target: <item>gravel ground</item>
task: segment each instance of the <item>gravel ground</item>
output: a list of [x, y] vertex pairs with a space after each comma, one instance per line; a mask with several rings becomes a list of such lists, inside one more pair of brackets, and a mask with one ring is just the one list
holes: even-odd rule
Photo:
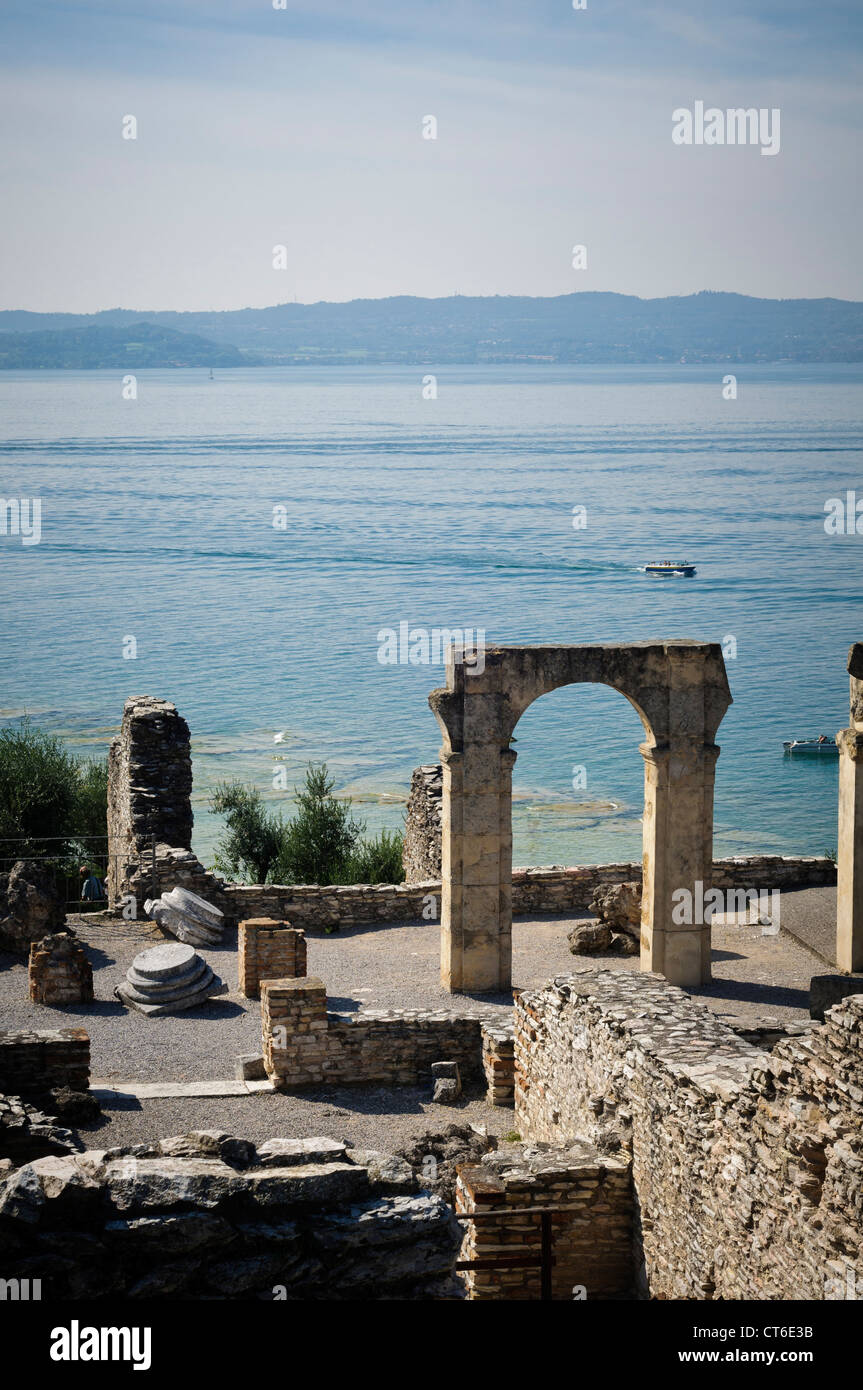
[[[260, 1006], [237, 993], [236, 933], [226, 932], [224, 946], [200, 952], [232, 991], [202, 1007], [171, 1017], [147, 1018], [120, 1005], [112, 991], [137, 953], [164, 939], [153, 925], [78, 918], [73, 924], [94, 965], [95, 1003], [57, 1010], [31, 1004], [27, 998], [27, 969], [19, 958], [0, 953], [0, 1026], [7, 1029], [85, 1026], [91, 1035], [93, 1079], [101, 1082], [232, 1079], [236, 1054], [260, 1050]], [[359, 1087], [304, 1092], [294, 1096], [258, 1094], [247, 1097], [135, 1101], [107, 1113], [101, 1125], [82, 1132], [93, 1145], [135, 1142], [201, 1127], [220, 1127], [258, 1140], [282, 1133], [304, 1137], [325, 1134], [365, 1147], [396, 1149], [429, 1127], [440, 1129], [452, 1122], [486, 1124], [495, 1135], [511, 1131], [513, 1112], [491, 1108], [478, 1098], [466, 1098], [456, 1108], [432, 1105], [428, 1088], [387, 1089]], [[508, 1013], [511, 996], [450, 996], [439, 985], [439, 925], [419, 922], [346, 930], [336, 934], [308, 938], [309, 971], [327, 982], [330, 1010], [352, 1012], [367, 1007], [408, 1007]], [[829, 969], [788, 934], [765, 938], [758, 927], [714, 927], [714, 981], [696, 994], [718, 1015], [789, 1019], [808, 1016], [808, 979]], [[514, 983], [524, 988], [537, 987], [555, 975], [593, 966], [636, 970], [638, 957], [574, 957], [565, 938], [574, 918], [538, 917], [513, 924]], [[813, 889], [794, 894], [794, 923], [818, 922], [822, 936], [829, 911], [828, 890]]]

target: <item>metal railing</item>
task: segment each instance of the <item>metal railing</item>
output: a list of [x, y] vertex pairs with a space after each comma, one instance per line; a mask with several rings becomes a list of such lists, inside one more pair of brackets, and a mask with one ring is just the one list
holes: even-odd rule
[[491, 1210], [480, 1210], [464, 1213], [454, 1213], [457, 1220], [464, 1222], [501, 1221], [509, 1217], [540, 1215], [540, 1252], [524, 1255], [499, 1255], [470, 1260], [459, 1260], [454, 1269], [461, 1271], [525, 1268], [538, 1268], [540, 1272], [540, 1301], [552, 1301], [552, 1272], [556, 1262], [553, 1254], [554, 1232], [551, 1216], [558, 1213], [579, 1211], [578, 1206], [559, 1206], [513, 1207]]

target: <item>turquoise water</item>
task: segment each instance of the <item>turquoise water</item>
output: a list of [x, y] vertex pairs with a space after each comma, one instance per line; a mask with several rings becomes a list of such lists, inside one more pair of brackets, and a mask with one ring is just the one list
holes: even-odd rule
[[[441, 667], [379, 664], [378, 629], [399, 626], [484, 628], [488, 643], [614, 641], [688, 637], [737, 643], [727, 664], [734, 703], [720, 728], [716, 802], [716, 852], [820, 852], [836, 843], [836, 765], [783, 760], [782, 739], [833, 732], [847, 722], [846, 648], [863, 637], [863, 536], [827, 536], [824, 501], [863, 485], [860, 457], [863, 367], [739, 367], [739, 399], [722, 400], [722, 367], [526, 367], [440, 369], [437, 400], [423, 400], [421, 368], [293, 368], [224, 371], [141, 371], [136, 401], [122, 400], [119, 371], [0, 373], [1, 496], [42, 497], [42, 540], [36, 546], [2, 535], [3, 627], [0, 715], [8, 720], [26, 712], [85, 751], [104, 749], [129, 693], [152, 693], [174, 700], [193, 730], [197, 850], [209, 861], [218, 829], [206, 801], [216, 780], [238, 775], [290, 810], [290, 793], [272, 791], [274, 768], [285, 767], [289, 789], [310, 759], [324, 760], [371, 827], [400, 825], [411, 768], [436, 760], [440, 739], [425, 696], [444, 680]], [[526, 713], [517, 729], [513, 853], [516, 863], [584, 862], [640, 856], [641, 724], [624, 697], [602, 687], [579, 685], [547, 695]], [[638, 569], [647, 559], [683, 557], [699, 564], [694, 580], [651, 580]], [[574, 506], [587, 507], [587, 528], [572, 529]], [[273, 529], [273, 506], [284, 506], [287, 529]], [[573, 767], [585, 768], [586, 787], [573, 790]], [[129, 635], [138, 643], [135, 660], [122, 656]]]

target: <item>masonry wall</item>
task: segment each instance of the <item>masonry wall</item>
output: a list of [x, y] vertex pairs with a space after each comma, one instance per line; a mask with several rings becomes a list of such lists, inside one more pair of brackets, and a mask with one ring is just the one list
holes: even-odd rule
[[[223, 897], [232, 920], [254, 917], [285, 918], [309, 931], [419, 919], [439, 920], [441, 884], [439, 879], [395, 885], [297, 886], [274, 885], [226, 886]], [[642, 878], [641, 865], [629, 862], [575, 867], [535, 867], [514, 869], [512, 877], [513, 916], [527, 916], [543, 912], [588, 911], [595, 888]], [[753, 856], [719, 860], [714, 863], [713, 887], [766, 889], [811, 886], [836, 883], [836, 866], [830, 859], [813, 857]]]
[[172, 703], [148, 696], [133, 696], [125, 702], [120, 732], [111, 742], [109, 749], [108, 803], [109, 899], [112, 906], [129, 890], [128, 879], [149, 854], [152, 839], [176, 849], [190, 851], [193, 820], [191, 806], [192, 775], [189, 728]]
[[258, 1145], [217, 1131], [199, 1131], [136, 1147], [36, 1159], [0, 1180], [0, 1236], [4, 1278], [42, 1278], [42, 1299], [246, 1299], [331, 1300], [430, 1299], [456, 1296], [452, 1274], [461, 1232], [443, 1199], [418, 1190], [409, 1166], [396, 1158], [361, 1153], [327, 1138], [296, 1140], [277, 1138]]
[[[487, 1155], [479, 1164], [459, 1167], [456, 1191], [456, 1212], [476, 1214], [478, 1219], [467, 1223], [459, 1260], [470, 1262], [510, 1257], [539, 1257], [542, 1245], [542, 1208], [563, 1208], [549, 1214], [552, 1246], [551, 1297], [562, 1302], [575, 1298], [599, 1299], [630, 1296], [633, 1284], [632, 1195], [628, 1157], [602, 1155], [591, 1145], [579, 1141], [563, 1151], [535, 1152], [520, 1144]], [[536, 1266], [509, 1268], [478, 1268], [463, 1274], [471, 1300], [539, 1300], [541, 1293], [541, 1269]]]
[[90, 1040], [86, 1030], [79, 1028], [64, 1028], [44, 1031], [0, 1031], [0, 1095], [27, 1095], [65, 1086], [78, 1091], [88, 1091], [90, 1082]]
[[413, 771], [406, 810], [403, 855], [404, 879], [406, 883], [422, 882], [441, 878], [442, 810], [443, 777], [441, 764], [419, 767]]
[[578, 1136], [602, 1146], [612, 1140], [631, 1154], [636, 1216], [634, 1235], [641, 1293], [655, 1298], [772, 1300], [844, 1298], [849, 1287], [863, 1292], [863, 996], [852, 997], [829, 1012], [827, 1024], [781, 1041], [769, 1053], [753, 1046], [717, 1020], [702, 1004], [658, 976], [590, 970], [559, 978], [545, 990], [521, 993], [516, 1006], [516, 1127], [524, 1138], [560, 1145]]
[[391, 1085], [431, 1084], [431, 1063], [444, 1060], [458, 1062], [463, 1082], [472, 1085], [483, 1084], [486, 1075], [483, 1063], [483, 1026], [487, 1021], [493, 1028], [498, 1020], [438, 1011], [407, 1010], [365, 1011], [359, 1016], [328, 1013], [325, 985], [315, 977], [263, 981], [261, 985], [262, 1036], [264, 1063], [268, 1076], [281, 1090], [321, 1084], [343, 1085], [373, 1083]]
[[261, 980], [306, 976], [307, 950], [304, 932], [291, 926], [289, 922], [280, 922], [270, 919], [250, 919], [239, 923], [238, 940], [238, 985], [240, 993], [249, 998], [259, 998]]

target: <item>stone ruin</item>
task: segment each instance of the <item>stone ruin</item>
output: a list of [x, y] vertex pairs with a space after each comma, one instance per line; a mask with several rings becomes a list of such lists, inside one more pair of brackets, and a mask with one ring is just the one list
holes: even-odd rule
[[176, 937], [181, 942], [195, 946], [215, 946], [221, 943], [224, 914], [197, 895], [179, 886], [163, 893], [158, 900], [147, 899], [144, 905], [146, 914], [165, 931]]
[[850, 678], [850, 726], [837, 734], [836, 741], [840, 751], [839, 770], [839, 824], [837, 862], [837, 926], [836, 961], [839, 968], [847, 973], [863, 971], [863, 643], [856, 643], [850, 648], [847, 666]]
[[141, 912], [147, 899], [157, 900], [165, 889], [186, 888], [223, 910], [223, 882], [205, 870], [191, 850], [193, 818], [191, 803], [192, 775], [189, 727], [172, 703], [149, 696], [133, 696], [125, 702], [120, 732], [110, 743], [108, 765], [108, 887], [109, 907], [116, 912], [131, 898]]
[[413, 771], [406, 810], [403, 856], [404, 882], [411, 884], [439, 880], [441, 876], [441, 852], [443, 775], [442, 768], [439, 764], [419, 767]]
[[0, 874], [0, 949], [16, 953], [28, 952], [32, 943], [49, 934], [63, 929], [65, 922], [65, 902], [53, 870], [31, 860], [22, 860], [14, 863], [9, 871]]
[[159, 945], [137, 955], [127, 971], [125, 980], [116, 987], [115, 994], [120, 1001], [148, 1017], [182, 1012], [228, 992], [228, 987], [189, 944], [176, 943]]
[[639, 748], [645, 764], [641, 966], [682, 985], [698, 986], [711, 977], [710, 925], [676, 925], [672, 916], [674, 891], [710, 884], [712, 867], [713, 789], [718, 748], [714, 737], [731, 698], [719, 644], [672, 641], [597, 645], [496, 647], [487, 650], [482, 672], [448, 649], [446, 688], [433, 691], [428, 699], [443, 734], [443, 863], [441, 980], [452, 992], [495, 992], [511, 988], [512, 872], [512, 771], [517, 755], [510, 745], [520, 716], [540, 696], [569, 683], [598, 682], [616, 688], [636, 708], [647, 736]]
[[33, 1002], [59, 1008], [72, 1003], [88, 1003], [93, 1001], [93, 969], [86, 953], [70, 932], [64, 931], [46, 936], [31, 945], [28, 970], [29, 996]]

